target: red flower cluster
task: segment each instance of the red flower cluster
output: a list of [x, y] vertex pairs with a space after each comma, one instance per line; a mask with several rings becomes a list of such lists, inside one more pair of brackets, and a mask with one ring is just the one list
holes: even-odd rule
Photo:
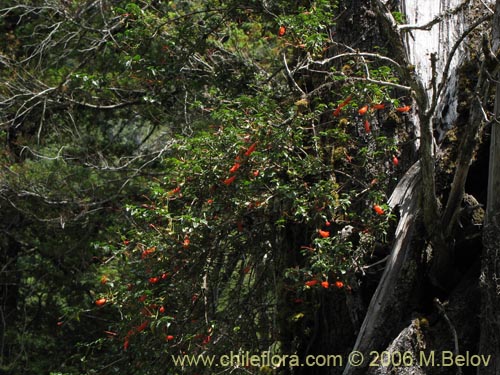
[[[236, 175], [233, 173], [235, 173], [239, 170], [242, 165], [241, 162], [241, 158], [239, 154], [235, 159], [235, 163], [233, 165], [229, 170], [229, 173], [233, 175], [229, 177], [224, 180], [223, 183], [227, 186], [231, 185], [236, 179]], [[257, 142], [254, 142], [253, 144], [249, 146], [247, 150], [244, 152], [244, 156], [249, 157], [255, 151], [257, 146]], [[253, 174], [256, 178], [257, 177], [259, 173], [258, 171], [254, 171]]]

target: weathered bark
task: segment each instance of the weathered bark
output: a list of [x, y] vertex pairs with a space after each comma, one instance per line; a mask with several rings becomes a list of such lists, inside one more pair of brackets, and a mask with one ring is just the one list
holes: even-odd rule
[[[380, 361], [374, 362], [375, 366], [368, 369], [367, 374], [372, 375], [426, 375], [425, 371], [421, 368], [420, 354], [426, 347], [420, 319], [414, 319], [408, 327], [404, 328], [401, 332], [384, 351], [390, 358], [394, 358], [394, 361], [386, 361], [388, 360], [380, 357]], [[398, 363], [401, 357], [401, 366], [393, 366], [392, 363]], [[385, 365], [389, 362], [388, 366]]]
[[418, 108], [418, 113], [420, 129], [420, 145], [419, 154], [421, 167], [422, 183], [422, 209], [424, 224], [428, 233], [431, 237], [436, 233], [440, 233], [439, 222], [439, 210], [436, 196], [435, 171], [434, 163], [435, 164], [433, 148], [434, 142], [432, 123], [433, 113], [436, 107], [436, 98], [430, 101], [425, 87], [423, 83], [410, 66], [408, 57], [400, 30], [391, 13], [387, 8], [382, 1], [375, 1], [375, 6], [385, 30], [393, 48], [393, 53], [400, 64], [403, 68], [400, 73], [404, 82], [409, 84], [412, 89], [412, 93]]
[[[500, 83], [498, 79], [498, 64], [495, 74], [497, 80], [496, 87], [495, 115], [496, 119], [493, 123], [491, 136], [488, 193], [485, 223], [483, 231], [483, 241], [484, 247], [482, 256], [481, 275], [482, 302], [480, 347], [479, 352], [485, 355], [490, 355], [493, 363], [487, 367], [478, 369], [478, 374], [485, 375], [500, 374], [500, 131], [499, 127], [500, 111]], [[497, 0], [493, 22], [492, 38], [493, 51], [499, 57], [500, 43], [500, 0]]]
[[[420, 166], [417, 162], [411, 167], [400, 181], [390, 198], [388, 203], [392, 207], [398, 207], [401, 217], [396, 230], [394, 244], [383, 275], [370, 303], [366, 316], [356, 340], [353, 350], [361, 352], [365, 359], [364, 364], [358, 367], [353, 367], [347, 364], [343, 374], [348, 375], [365, 373], [370, 351], [383, 349], [388, 343], [399, 327], [393, 323], [400, 321], [400, 317], [404, 315], [409, 307], [412, 294], [417, 278], [417, 269], [416, 256], [422, 248], [423, 243], [418, 243], [415, 235], [417, 231], [417, 218], [419, 203], [418, 189], [420, 185]], [[393, 330], [387, 328], [391, 326]]]
[[433, 237], [436, 251], [432, 260], [430, 269], [429, 276], [434, 284], [444, 290], [451, 290], [455, 281], [454, 274], [454, 249], [451, 243], [448, 239], [453, 237], [453, 230], [456, 225], [462, 202], [465, 191], [465, 186], [474, 151], [477, 145], [479, 131], [483, 122], [484, 117], [483, 112], [483, 105], [486, 100], [489, 89], [488, 78], [490, 74], [488, 69], [491, 64], [486, 46], [483, 51], [486, 57], [481, 65], [478, 80], [474, 91], [475, 95], [467, 123], [460, 143], [455, 172], [451, 188], [445, 208], [441, 218], [441, 226], [442, 232], [436, 233]]

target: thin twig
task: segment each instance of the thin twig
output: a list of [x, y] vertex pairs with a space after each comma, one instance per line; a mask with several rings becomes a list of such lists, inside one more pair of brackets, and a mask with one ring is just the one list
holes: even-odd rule
[[[453, 336], [454, 344], [454, 353], [455, 357], [459, 355], [459, 349], [458, 336], [456, 330], [448, 316], [447, 316], [444, 304], [437, 298], [434, 298], [434, 303], [437, 308], [439, 312], [443, 317], [447, 323]], [[461, 375], [462, 371], [460, 366], [457, 366], [457, 375]]]

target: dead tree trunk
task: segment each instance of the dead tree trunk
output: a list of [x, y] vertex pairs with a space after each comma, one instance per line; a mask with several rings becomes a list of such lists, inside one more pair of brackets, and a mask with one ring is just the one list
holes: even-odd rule
[[[391, 196], [388, 203], [392, 207], [398, 207], [401, 217], [397, 227], [392, 252], [387, 262], [383, 276], [373, 296], [353, 350], [361, 352], [364, 357], [364, 364], [354, 368], [348, 363], [344, 371], [344, 375], [360, 374], [365, 372], [368, 364], [370, 351], [385, 347], [393, 336], [400, 328], [394, 322], [398, 322], [400, 317], [404, 315], [410, 304], [411, 295], [417, 281], [418, 268], [417, 259], [423, 244], [416, 244], [417, 218], [420, 197], [418, 191], [420, 184], [420, 163], [416, 162], [401, 180]], [[386, 328], [393, 327], [394, 333]]]
[[498, 61], [491, 76], [496, 77], [495, 119], [492, 124], [491, 139], [487, 206], [483, 234], [483, 242], [484, 246], [481, 266], [482, 310], [481, 319], [480, 354], [491, 355], [491, 363], [487, 368], [478, 368], [478, 374], [485, 375], [500, 374], [500, 127], [500, 95], [499, 68], [498, 59], [500, 55], [500, 0], [497, 0], [493, 22], [492, 41], [493, 51]]

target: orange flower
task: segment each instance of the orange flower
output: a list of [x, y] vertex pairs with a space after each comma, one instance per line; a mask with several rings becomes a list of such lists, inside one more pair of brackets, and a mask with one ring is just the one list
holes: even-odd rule
[[254, 143], [250, 146], [249, 147], [244, 154], [244, 155], [248, 157], [255, 151], [257, 144], [256, 142]]
[[365, 120], [364, 126], [365, 130], [366, 133], [370, 133], [371, 132], [371, 128], [370, 124], [368, 120]]
[[305, 284], [306, 286], [311, 287], [317, 284], [318, 282], [318, 280], [309, 280], [311, 281], [306, 281]]
[[168, 273], [164, 273], [161, 275], [161, 279], [165, 280], [168, 276]]
[[241, 164], [237, 162], [235, 162], [235, 164], [230, 168], [229, 172], [232, 173], [236, 172], [239, 168], [240, 168]]
[[163, 307], [162, 305], [159, 309], [159, 312], [163, 314], [165, 311], [164, 305]]
[[335, 284], [336, 287], [340, 289], [340, 288], [344, 287], [344, 283], [341, 281], [336, 281]]
[[97, 300], [96, 299], [95, 304], [99, 307], [103, 306], [107, 302], [106, 298], [101, 298]]
[[168, 335], [165, 337], [166, 341], [170, 341], [174, 340], [174, 336], [172, 335]]
[[224, 181], [223, 183], [227, 186], [228, 186], [234, 182], [236, 177], [237, 176], [234, 176], [230, 177], [225, 180]]
[[323, 238], [326, 238], [330, 236], [330, 232], [328, 231], [318, 230], [319, 235]]
[[259, 175], [259, 170], [255, 170], [254, 172], [253, 170], [253, 175], [254, 177], [258, 177]]
[[327, 281], [323, 281], [322, 283], [321, 281], [321, 286], [326, 289], [329, 287], [329, 282]]
[[215, 201], [212, 199], [208, 199], [207, 202], [207, 204], [211, 204]]
[[100, 278], [100, 283], [103, 285], [107, 283], [108, 279], [106, 276], [107, 275], [102, 275], [101, 280]]
[[401, 113], [407, 112], [410, 111], [411, 107], [409, 106], [404, 106], [402, 107], [396, 108], [396, 112], [397, 111]]
[[188, 248], [190, 244], [190, 240], [189, 237], [186, 236], [184, 239], [183, 244], [183, 248], [187, 249]]
[[395, 156], [393, 156], [392, 161], [393, 165], [396, 167], [398, 166], [399, 162], [398, 158]]
[[373, 206], [374, 211], [379, 215], [383, 215], [385, 213], [384, 211], [379, 205], [375, 204]]
[[286, 27], [282, 25], [281, 27], [280, 25], [278, 32], [278, 36], [280, 36], [280, 37], [284, 35], [285, 35], [286, 31]]
[[368, 105], [366, 105], [364, 106], [358, 110], [359, 115], [363, 115], [366, 114], [367, 110], [368, 112]]
[[381, 103], [380, 104], [376, 104], [371, 107], [375, 110], [380, 110], [385, 109], [385, 104]]

